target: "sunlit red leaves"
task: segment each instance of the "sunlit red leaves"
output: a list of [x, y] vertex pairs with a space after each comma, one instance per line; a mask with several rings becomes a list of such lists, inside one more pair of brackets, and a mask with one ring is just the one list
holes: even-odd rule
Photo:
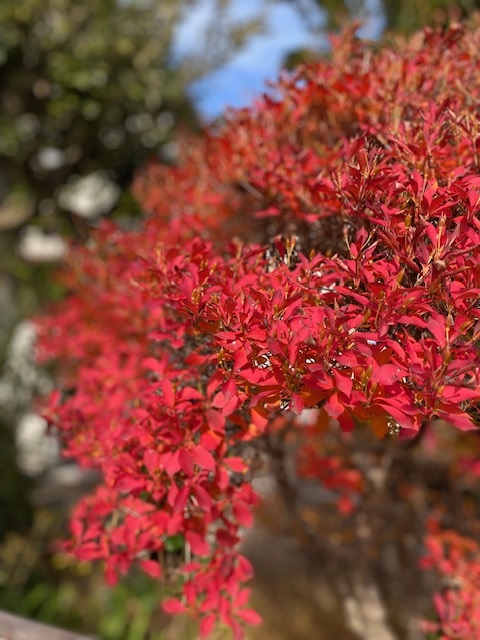
[[423, 560], [423, 566], [440, 574], [445, 587], [434, 595], [434, 604], [437, 622], [424, 622], [423, 626], [425, 631], [429, 633], [439, 633], [443, 639], [467, 640], [478, 637], [480, 633], [480, 549], [476, 540], [460, 535], [454, 531], [442, 531], [436, 526], [429, 534], [426, 541], [427, 553]]
[[231, 553], [224, 556], [217, 555], [213, 557], [210, 566], [197, 563], [190, 563], [184, 567], [186, 571], [197, 574], [195, 581], [189, 580], [185, 583], [184, 594], [184, 599], [170, 598], [164, 602], [163, 607], [166, 612], [171, 614], [188, 613], [200, 616], [200, 636], [205, 639], [218, 621], [231, 627], [235, 638], [242, 639], [244, 634], [242, 623], [258, 624], [261, 620], [257, 613], [247, 607], [250, 594], [250, 590], [239, 587], [239, 582], [249, 578], [251, 574], [251, 568], [247, 560], [240, 555]]
[[[314, 448], [333, 424], [348, 436], [359, 425], [367, 425], [377, 437], [416, 435], [426, 422], [440, 418], [463, 430], [477, 428], [472, 419], [480, 400], [480, 244], [478, 154], [479, 61], [475, 55], [479, 31], [462, 32], [426, 33], [424, 43], [373, 52], [348, 35], [338, 42], [332, 60], [303, 67], [276, 85], [276, 97], [267, 96], [253, 109], [230, 114], [224, 124], [201, 139], [184, 144], [179, 167], [152, 166], [137, 179], [136, 190], [149, 216], [140, 232], [124, 232], [107, 223], [96, 231], [88, 247], [71, 250], [70, 270], [63, 275], [71, 294], [40, 322], [39, 357], [57, 361], [57, 390], [50, 398], [44, 414], [63, 437], [65, 453], [83, 465], [101, 469], [104, 481], [98, 493], [79, 504], [72, 521], [73, 549], [79, 558], [105, 560], [111, 582], [137, 561], [149, 575], [160, 575], [161, 565], [147, 558], [150, 551], [165, 551], [168, 539], [178, 535], [181, 554], [188, 545], [195, 561], [185, 568], [183, 599], [166, 601], [167, 610], [199, 615], [202, 635], [207, 635], [219, 618], [241, 636], [241, 622], [258, 622], [239, 584], [251, 574], [244, 560], [235, 553], [240, 529], [251, 525], [254, 500], [243, 446], [290, 421], [306, 439], [306, 409], [317, 412], [310, 441], [301, 453], [301, 470], [339, 494], [339, 510], [348, 515], [364, 487], [359, 472], [346, 460]], [[402, 66], [401, 81], [392, 62], [396, 58]]]

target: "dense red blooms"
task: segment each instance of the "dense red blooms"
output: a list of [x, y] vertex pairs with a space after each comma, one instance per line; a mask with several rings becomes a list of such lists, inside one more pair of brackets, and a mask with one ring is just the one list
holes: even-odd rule
[[[183, 595], [166, 603], [168, 612], [187, 611], [200, 617], [204, 637], [219, 618], [241, 638], [241, 624], [257, 622], [257, 615], [247, 607], [248, 591], [239, 585], [251, 575], [248, 563], [237, 551], [241, 528], [252, 524], [251, 508], [257, 499], [251, 487], [248, 443], [287, 423], [306, 436], [336, 421], [345, 432], [367, 424], [375, 437], [413, 438], [430, 420], [441, 419], [464, 431], [477, 428], [473, 420], [480, 397], [480, 200], [479, 115], [480, 31], [454, 28], [442, 34], [427, 31], [402, 47], [373, 50], [347, 34], [335, 42], [332, 60], [303, 67], [283, 79], [252, 109], [229, 114], [225, 123], [186, 145], [178, 167], [153, 165], [138, 178], [135, 190], [148, 215], [142, 230], [125, 232], [105, 223], [85, 248], [72, 249], [65, 278], [70, 295], [40, 322], [39, 357], [58, 361], [57, 390], [44, 412], [63, 437], [66, 455], [103, 471], [103, 485], [77, 506], [72, 519], [72, 550], [82, 559], [104, 559], [110, 582], [137, 561], [150, 576], [159, 577], [172, 540], [181, 540]], [[316, 478], [340, 495], [339, 510], [348, 514], [362, 485], [361, 474], [342, 460], [312, 449], [305, 437], [305, 448], [298, 451], [299, 473]], [[444, 608], [438, 611], [443, 625], [453, 623]]]

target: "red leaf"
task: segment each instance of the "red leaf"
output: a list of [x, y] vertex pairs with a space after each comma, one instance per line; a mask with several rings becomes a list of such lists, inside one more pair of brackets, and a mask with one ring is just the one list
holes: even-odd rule
[[437, 412], [437, 415], [458, 428], [463, 431], [478, 430], [478, 428], [467, 413], [459, 413]]
[[163, 467], [168, 475], [172, 476], [178, 472], [181, 468], [179, 460], [179, 451], [177, 450], [173, 452], [167, 452], [161, 455], [161, 460]]
[[165, 403], [168, 407], [173, 408], [175, 403], [175, 397], [174, 388], [172, 384], [169, 380], [162, 380], [161, 385], [162, 390]]
[[222, 415], [226, 417], [233, 413], [237, 407], [239, 403], [238, 398], [234, 395], [229, 394], [228, 397], [221, 391], [215, 395], [212, 403], [212, 407], [219, 409]]
[[200, 440], [201, 446], [207, 450], [212, 451], [216, 449], [219, 445], [222, 440], [221, 436], [213, 431], [209, 430], [201, 435]]
[[245, 556], [239, 555], [237, 559], [237, 573], [238, 579], [243, 581], [248, 580], [252, 577], [253, 573], [253, 568], [250, 562]]
[[337, 419], [341, 428], [343, 432], [351, 432], [354, 427], [354, 421], [349, 411], [345, 410], [342, 414], [339, 415]]
[[213, 399], [212, 403], [212, 407], [219, 409], [222, 409], [226, 403], [226, 398], [223, 392], [221, 391], [217, 393]]
[[248, 624], [253, 625], [257, 625], [261, 623], [262, 619], [258, 613], [252, 609], [245, 609], [237, 612], [238, 617]]
[[300, 395], [296, 393], [292, 393], [290, 405], [290, 409], [296, 414], [298, 415], [303, 411], [305, 407], [305, 403], [304, 401]]
[[442, 397], [450, 401], [456, 402], [460, 402], [473, 399], [480, 399], [480, 391], [458, 386], [450, 385], [446, 385], [443, 389], [442, 393]]
[[105, 570], [105, 577], [107, 584], [111, 587], [115, 586], [118, 582], [118, 574], [116, 570], [113, 566], [109, 564]]
[[325, 409], [330, 416], [334, 418], [337, 418], [344, 412], [345, 408], [341, 402], [339, 401], [338, 394], [334, 392], [328, 399], [325, 404]]
[[181, 390], [181, 396], [182, 400], [202, 400], [204, 399], [204, 395], [196, 389], [192, 387], [186, 387]]
[[192, 455], [185, 449], [183, 448], [179, 450], [179, 462], [181, 468], [187, 476], [192, 476], [194, 469], [194, 461]]
[[243, 368], [248, 362], [249, 361], [246, 353], [243, 349], [239, 349], [234, 353], [233, 370], [235, 372], [237, 372]]
[[162, 606], [165, 612], [169, 614], [185, 613], [187, 609], [186, 609], [185, 605], [175, 598], [170, 598], [165, 601]]
[[147, 449], [143, 456], [143, 463], [147, 469], [151, 476], [162, 467], [160, 461], [162, 456], [157, 452], [152, 449]]
[[251, 415], [252, 423], [259, 429], [262, 433], [268, 424], [268, 419], [265, 410], [261, 407], [256, 407], [251, 410]]
[[376, 415], [371, 418], [372, 429], [376, 436], [383, 439], [388, 432], [389, 428], [389, 417], [384, 414], [380, 415]]
[[372, 382], [377, 382], [383, 385], [389, 385], [393, 384], [404, 376], [404, 372], [396, 365], [390, 364], [386, 364], [374, 368], [373, 373], [371, 378]]
[[142, 560], [139, 564], [146, 573], [150, 576], [154, 578], [158, 578], [162, 575], [162, 571], [161, 567], [159, 563], [153, 560]]
[[427, 328], [432, 334], [437, 341], [439, 345], [442, 349], [446, 346], [446, 336], [445, 319], [440, 316], [440, 314], [431, 315], [427, 324]]
[[183, 513], [185, 507], [190, 493], [190, 487], [183, 487], [179, 492], [175, 499], [173, 506], [173, 515]]
[[206, 412], [206, 416], [209, 425], [212, 430], [216, 431], [223, 432], [225, 425], [225, 419], [220, 412], [214, 409], [208, 409]]
[[199, 505], [203, 510], [208, 511], [212, 508], [212, 498], [208, 492], [201, 486], [198, 485], [193, 487], [193, 493], [197, 500]]
[[232, 414], [237, 408], [239, 404], [239, 401], [237, 397], [232, 397], [225, 403], [221, 411], [222, 415], [226, 417]]
[[72, 519], [70, 523], [70, 528], [73, 535], [77, 540], [78, 542], [81, 538], [83, 533], [84, 528], [83, 524], [80, 520], [76, 519]]
[[154, 358], [149, 357], [142, 360], [142, 364], [146, 369], [157, 373], [161, 376], [163, 376], [165, 372], [165, 364], [161, 361]]
[[226, 399], [228, 400], [234, 397], [236, 397], [237, 393], [237, 387], [234, 380], [230, 379], [223, 385], [222, 390], [223, 393]]
[[240, 589], [235, 597], [235, 602], [234, 600], [235, 607], [239, 609], [241, 608], [245, 608], [250, 598], [251, 593], [251, 589], [245, 588], [241, 589]]
[[229, 457], [224, 459], [224, 463], [233, 471], [237, 473], [243, 473], [247, 470], [247, 465], [243, 459], [239, 457]]
[[399, 324], [403, 324], [416, 326], [420, 328], [427, 328], [427, 322], [420, 317], [412, 315], [411, 316], [407, 315], [401, 315], [395, 318], [395, 319]]
[[196, 532], [192, 531], [188, 531], [185, 533], [185, 537], [190, 546], [192, 551], [195, 555], [202, 556], [208, 556], [210, 553], [210, 548], [207, 542], [201, 535]]
[[337, 503], [337, 507], [340, 514], [344, 516], [350, 515], [355, 509], [355, 505], [351, 497], [346, 495], [342, 495], [339, 499]]
[[404, 413], [395, 406], [388, 402], [388, 400], [383, 399], [379, 399], [376, 403], [384, 408], [389, 415], [402, 427], [409, 429], [413, 429], [414, 427], [412, 420]]
[[349, 398], [353, 388], [353, 380], [348, 372], [344, 376], [339, 370], [333, 369], [333, 375], [335, 380], [335, 384], [338, 390], [345, 394]]
[[216, 465], [215, 460], [211, 453], [201, 446], [197, 445], [192, 450], [194, 462], [201, 468], [205, 469], [209, 471], [214, 471]]
[[234, 620], [230, 620], [228, 625], [232, 628], [234, 640], [243, 640], [244, 636], [245, 636], [245, 632], [243, 628], [238, 622]]
[[215, 625], [216, 619], [216, 614], [210, 614], [201, 620], [199, 628], [201, 638], [207, 638], [211, 633]]
[[233, 510], [236, 521], [242, 526], [246, 528], [250, 528], [253, 522], [253, 517], [251, 512], [249, 508], [242, 502], [238, 502], [233, 505]]

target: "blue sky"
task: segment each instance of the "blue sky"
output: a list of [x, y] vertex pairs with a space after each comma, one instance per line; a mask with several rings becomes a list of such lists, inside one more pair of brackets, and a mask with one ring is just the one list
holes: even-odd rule
[[[228, 62], [192, 85], [190, 91], [203, 117], [208, 121], [221, 114], [227, 106], [239, 107], [251, 104], [255, 98], [264, 91], [266, 80], [276, 78], [281, 68], [282, 61], [289, 52], [302, 47], [324, 49], [329, 46], [326, 37], [322, 34], [313, 34], [308, 28], [304, 19], [292, 3], [277, 1], [266, 7], [266, 28], [265, 32], [250, 38], [245, 46], [233, 55]], [[204, 29], [211, 16], [214, 4], [213, 0], [200, 0], [195, 8], [193, 8], [177, 33], [176, 42], [176, 54], [180, 56], [194, 53], [199, 50], [198, 45], [208, 46], [203, 37]], [[379, 37], [383, 28], [383, 19], [380, 8], [380, 0], [366, 0], [366, 21], [361, 35], [371, 38]], [[264, 4], [261, 0], [234, 0], [230, 16], [236, 20], [243, 20], [256, 16]], [[322, 26], [324, 17], [321, 11], [312, 6], [311, 19], [315, 20], [316, 25]]]

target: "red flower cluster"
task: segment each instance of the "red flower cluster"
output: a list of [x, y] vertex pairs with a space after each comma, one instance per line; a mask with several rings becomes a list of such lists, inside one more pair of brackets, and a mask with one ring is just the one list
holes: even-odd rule
[[[202, 633], [206, 636], [217, 618], [232, 627], [240, 639], [242, 622], [257, 622], [257, 615], [247, 607], [248, 591], [238, 585], [250, 576], [249, 563], [238, 553], [239, 529], [252, 523], [250, 508], [256, 501], [248, 465], [248, 443], [288, 420], [302, 435], [304, 409], [315, 409], [323, 421], [334, 420], [347, 432], [362, 422], [377, 436], [413, 437], [426, 422], [439, 418], [463, 430], [476, 429], [472, 419], [480, 399], [480, 206], [479, 31], [454, 28], [442, 34], [427, 31], [402, 47], [374, 50], [347, 34], [334, 43], [333, 60], [301, 67], [294, 75], [283, 78], [253, 109], [229, 114], [225, 123], [186, 145], [178, 168], [153, 165], [138, 178], [135, 190], [148, 215], [142, 230], [125, 232], [105, 223], [85, 248], [72, 249], [65, 279], [71, 294], [47, 318], [39, 320], [41, 359], [58, 361], [58, 387], [44, 412], [65, 440], [65, 454], [102, 471], [104, 482], [94, 495], [78, 504], [72, 519], [73, 549], [79, 558], [105, 560], [111, 581], [136, 561], [153, 577], [161, 575], [161, 560], [171, 538], [181, 536], [185, 556], [183, 597], [166, 603], [169, 611], [191, 611], [202, 618]], [[361, 490], [361, 478], [337, 465], [343, 475], [329, 485], [353, 492]]]

